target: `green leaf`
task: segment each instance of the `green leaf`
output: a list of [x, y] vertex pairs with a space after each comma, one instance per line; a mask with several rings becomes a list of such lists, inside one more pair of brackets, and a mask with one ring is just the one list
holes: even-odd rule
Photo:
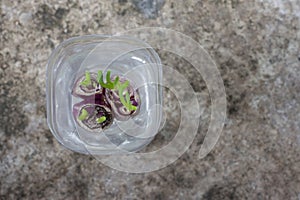
[[126, 92], [125, 97], [126, 97], [126, 101], [127, 103], [130, 102], [130, 97], [128, 92]]
[[129, 83], [128, 79], [127, 81], [124, 81], [126, 82], [122, 84], [120, 83], [118, 88], [119, 90], [119, 97], [121, 102], [129, 111], [136, 110], [137, 108], [137, 107], [132, 105], [130, 101], [130, 97], [128, 91], [126, 91], [125, 95], [126, 99], [124, 99], [124, 95], [123, 94], [124, 90], [128, 87]]
[[81, 122], [82, 121], [85, 120], [88, 116], [89, 112], [88, 114], [87, 110], [83, 109], [82, 108], [81, 113], [78, 118]]
[[85, 80], [83, 80], [80, 84], [84, 86], [88, 86], [91, 85], [91, 77], [89, 72], [87, 70], [85, 73]]
[[131, 104], [130, 97], [128, 92], [126, 92], [126, 101], [129, 107], [129, 109], [130, 111], [138, 109], [137, 108], [137, 107]]
[[104, 116], [101, 117], [96, 119], [97, 123], [104, 123], [102, 122], [106, 121], [106, 117]]
[[133, 105], [131, 105], [131, 110], [137, 110], [137, 107]]
[[122, 104], [128, 109], [128, 107], [127, 102], [126, 102], [122, 93], [123, 93], [123, 90], [119, 90], [119, 97]]
[[112, 71], [108, 70], [106, 75], [106, 79], [107, 83], [112, 84], [110, 77], [111, 72]]
[[130, 101], [130, 98], [127, 90], [125, 94], [126, 100], [124, 97], [123, 93], [125, 89], [130, 85], [128, 80], [123, 83], [123, 84], [119, 81], [120, 79], [118, 75], [112, 83], [111, 78], [111, 71], [109, 70], [107, 71], [106, 78], [106, 83], [104, 83], [103, 78], [103, 73], [100, 69], [98, 72], [97, 80], [101, 87], [109, 89], [114, 89], [118, 90], [121, 103], [130, 111], [138, 109], [137, 108], [137, 107], [132, 105]]
[[119, 81], [119, 76], [117, 76], [114, 81], [114, 83], [113, 83], [115, 87], [118, 85]]
[[99, 70], [98, 73], [97, 79], [99, 84], [104, 88], [110, 89], [114, 89], [115, 87], [115, 85], [111, 82], [110, 77], [110, 71], [108, 71], [106, 76], [107, 82], [108, 83], [104, 83], [103, 78], [103, 74], [101, 70]]

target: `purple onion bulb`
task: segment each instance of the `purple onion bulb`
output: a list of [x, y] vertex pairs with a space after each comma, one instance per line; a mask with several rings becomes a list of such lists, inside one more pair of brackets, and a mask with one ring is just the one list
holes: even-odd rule
[[[110, 107], [103, 100], [103, 95], [99, 94], [96, 98], [92, 98], [86, 99], [78, 103], [73, 106], [73, 115], [79, 125], [87, 130], [92, 131], [100, 131], [109, 127], [113, 122], [113, 116]], [[99, 123], [99, 119], [103, 119], [104, 116], [105, 120]]]
[[[108, 102], [111, 106], [112, 111], [114, 115], [114, 116], [117, 120], [124, 121], [128, 120], [130, 117], [135, 115], [138, 113], [140, 105], [140, 101], [139, 94], [137, 90], [134, 90], [133, 86], [129, 84], [129, 86], [124, 90], [123, 94], [125, 97], [125, 93], [128, 92], [130, 99], [131, 104], [137, 107], [137, 109], [135, 110], [128, 110], [121, 102], [119, 95], [119, 91], [115, 89], [109, 90], [105, 90], [105, 96]], [[123, 83], [127, 80], [124, 78], [120, 78], [119, 82]], [[115, 77], [114, 78], [113, 76], [112, 81], [114, 81]]]
[[91, 83], [90, 85], [86, 86], [81, 84], [81, 82], [85, 80], [85, 75], [81, 76], [74, 84], [72, 91], [72, 95], [77, 96], [75, 97], [85, 98], [91, 96], [93, 96], [98, 90], [99, 92], [99, 85], [97, 81], [97, 74], [95, 73], [90, 73]]

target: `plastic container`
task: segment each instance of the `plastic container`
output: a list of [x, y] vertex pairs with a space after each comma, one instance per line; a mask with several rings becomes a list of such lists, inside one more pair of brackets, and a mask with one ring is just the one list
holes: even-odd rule
[[[158, 130], [162, 119], [162, 111], [159, 105], [162, 105], [162, 73], [161, 62], [156, 52], [147, 44], [142, 41], [129, 37], [113, 37], [101, 35], [93, 35], [89, 36], [76, 37], [69, 39], [60, 44], [53, 52], [49, 59], [47, 66], [46, 88], [47, 108], [47, 121], [52, 133], [59, 142], [65, 147], [76, 152], [95, 155], [104, 154], [125, 153], [138, 151], [151, 142]], [[115, 120], [111, 126], [107, 129], [98, 133], [88, 131], [79, 127], [72, 113], [73, 105], [81, 101], [80, 98], [72, 96], [72, 88], [76, 80], [86, 71], [95, 72], [99, 70], [110, 70], [112, 74], [124, 76], [130, 80], [138, 91], [140, 96], [141, 102], [139, 113], [128, 121], [119, 121]]]

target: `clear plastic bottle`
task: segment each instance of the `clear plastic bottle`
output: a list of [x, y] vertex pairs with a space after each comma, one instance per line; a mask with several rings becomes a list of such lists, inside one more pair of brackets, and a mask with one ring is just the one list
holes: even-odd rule
[[[113, 37], [102, 35], [91, 35], [68, 39], [59, 45], [53, 52], [49, 59], [47, 66], [46, 88], [47, 94], [47, 121], [52, 133], [63, 146], [76, 152], [88, 154], [109, 154], [129, 152], [134, 152], [142, 148], [151, 142], [159, 127], [162, 119], [162, 111], [158, 105], [162, 105], [162, 73], [161, 62], [156, 52], [147, 44], [140, 40], [129, 37]], [[72, 96], [71, 92], [75, 81], [87, 71], [96, 72], [99, 70], [105, 71], [110, 70], [113, 75], [121, 75], [127, 77], [140, 94], [141, 103], [139, 113], [128, 121], [120, 121], [114, 120], [114, 123], [107, 129], [98, 133], [88, 131], [80, 127], [76, 122], [72, 113], [73, 105], [81, 101], [80, 98]], [[138, 137], [144, 135], [149, 137]]]

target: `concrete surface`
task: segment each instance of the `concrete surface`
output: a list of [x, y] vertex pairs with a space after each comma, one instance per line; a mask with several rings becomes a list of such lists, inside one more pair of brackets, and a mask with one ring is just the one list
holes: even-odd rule
[[[0, 183], [0, 199], [215, 199], [300, 199], [300, 33], [300, 0], [258, 0], [254, 1], [236, 0], [214, 0], [184, 1], [170, 0], [153, 2], [147, 1], [142, 2], [126, 0], [101, 1], [97, 0], [82, 1], [76, 0], [24, 0], [20, 1], [2, 0], [0, 14]], [[200, 43], [214, 59], [221, 73], [226, 89], [228, 104], [228, 114], [223, 134], [213, 151], [205, 159], [197, 160], [197, 154], [209, 122], [210, 106], [207, 89], [201, 77], [195, 77], [193, 69], [186, 62], [164, 52], [159, 52], [164, 64], [175, 66], [188, 77], [198, 96], [203, 113], [198, 135], [188, 152], [172, 165], [159, 171], [146, 174], [130, 174], [116, 171], [97, 162], [93, 157], [77, 154], [63, 148], [53, 137], [46, 124], [45, 97], [45, 65], [52, 50], [62, 41], [73, 36], [92, 34], [108, 34], [143, 26], [157, 26], [169, 28], [182, 32]], [[168, 122], [165, 129], [155, 139], [146, 150], [159, 148], [172, 139], [172, 133], [177, 127], [177, 119], [171, 114], [179, 108], [171, 93], [166, 91]]]

